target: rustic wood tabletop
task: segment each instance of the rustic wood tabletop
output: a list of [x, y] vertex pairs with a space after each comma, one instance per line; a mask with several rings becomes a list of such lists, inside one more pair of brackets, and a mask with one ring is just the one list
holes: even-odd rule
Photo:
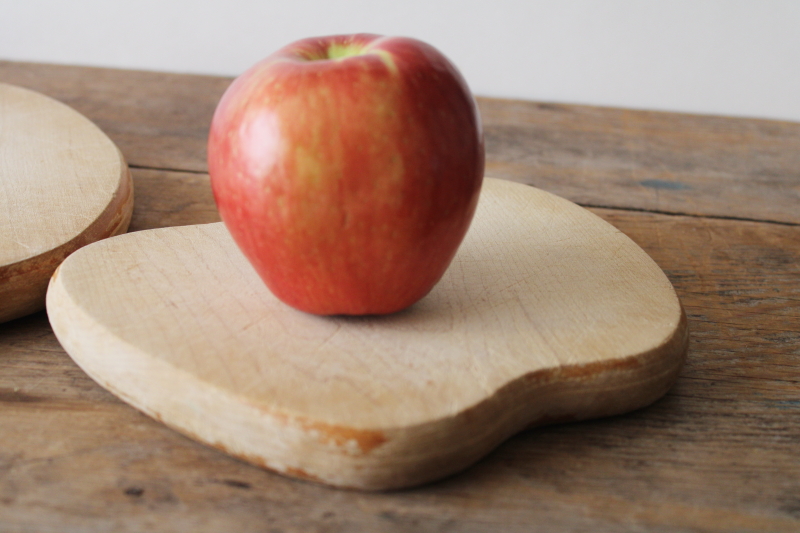
[[[289, 479], [232, 458], [178, 434], [123, 403], [87, 377], [60, 347], [43, 312], [0, 325], [0, 532], [153, 531], [322, 532], [633, 531], [800, 531], [800, 123], [662, 113], [480, 98], [487, 145], [487, 175], [537, 186], [583, 205], [626, 233], [662, 266], [686, 307], [691, 337], [687, 361], [673, 390], [650, 407], [615, 418], [538, 428], [518, 434], [464, 473], [414, 489], [383, 493], [347, 491]], [[0, 61], [0, 81], [34, 89], [68, 104], [95, 122], [120, 148], [134, 173], [135, 203], [130, 231], [219, 221], [206, 175], [205, 142], [212, 111], [231, 79], [224, 78]]]

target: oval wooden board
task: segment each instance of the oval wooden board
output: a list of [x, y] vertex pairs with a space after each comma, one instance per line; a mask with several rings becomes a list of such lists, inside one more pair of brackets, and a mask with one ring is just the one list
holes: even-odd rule
[[404, 312], [384, 317], [342, 318], [318, 317], [298, 312], [277, 301], [260, 281], [221, 223], [144, 231], [95, 243], [71, 255], [53, 276], [48, 294], [48, 314], [56, 335], [68, 353], [97, 382], [141, 410], [184, 433], [227, 452], [278, 472], [334, 485], [370, 489], [399, 488], [430, 481], [467, 467], [513, 434], [532, 425], [618, 414], [649, 404], [665, 393], [674, 381], [685, 356], [688, 335], [684, 313], [673, 288], [658, 266], [625, 235], [589, 212], [561, 198], [527, 186], [487, 178], [473, 225], [446, 275], [428, 296]]
[[0, 82], [0, 323], [44, 308], [48, 281], [53, 272], [65, 257], [87, 243], [126, 231], [131, 217], [133, 200], [131, 179], [127, 165], [117, 147], [90, 121], [69, 107], [38, 93]]

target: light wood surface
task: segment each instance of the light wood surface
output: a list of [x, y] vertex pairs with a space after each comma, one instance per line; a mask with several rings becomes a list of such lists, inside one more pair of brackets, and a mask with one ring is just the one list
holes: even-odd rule
[[90, 121], [69, 107], [41, 94], [0, 82], [0, 323], [43, 309], [48, 279], [60, 262], [73, 251], [88, 243], [126, 231], [132, 212], [132, 181], [127, 165], [117, 147]]
[[[188, 439], [119, 400], [88, 377], [61, 348], [43, 312], [0, 324], [0, 529], [4, 532], [278, 532], [585, 532], [797, 532], [800, 528], [800, 386], [800, 228], [795, 218], [799, 184], [800, 124], [479, 98], [486, 134], [488, 174], [529, 183], [590, 207], [644, 249], [667, 274], [685, 308], [691, 333], [687, 359], [673, 388], [651, 406], [617, 417], [542, 427], [515, 435], [473, 466], [447, 479], [413, 489], [386, 493], [339, 490], [274, 474]], [[130, 231], [219, 221], [204, 168], [204, 138], [215, 105], [230, 80], [221, 78], [0, 61], [0, 80], [34, 89], [64, 101], [99, 125], [121, 149], [132, 170], [137, 195]], [[688, 185], [681, 189], [654, 188], [639, 183], [658, 177]], [[747, 202], [725, 201], [722, 191], [747, 193]]]
[[474, 223], [449, 270], [430, 295], [406, 311], [385, 317], [337, 318], [311, 316], [286, 307], [269, 293], [221, 224], [164, 229], [121, 236], [86, 248], [68, 257], [55, 274], [48, 293], [48, 315], [58, 339], [80, 367], [109, 390], [159, 420], [220, 449], [282, 473], [341, 486], [374, 489], [399, 488], [431, 481], [467, 467], [525, 426], [619, 414], [652, 403], [672, 385], [684, 358], [688, 336], [681, 306], [671, 285], [656, 264], [626, 236], [588, 211], [548, 193], [510, 182], [486, 179]]

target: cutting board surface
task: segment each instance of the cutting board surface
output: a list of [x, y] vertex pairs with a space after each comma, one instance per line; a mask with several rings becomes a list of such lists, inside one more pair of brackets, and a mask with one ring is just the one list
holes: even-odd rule
[[59, 263], [71, 252], [89, 242], [126, 231], [132, 211], [132, 187], [128, 169], [118, 149], [93, 123], [66, 105], [33, 91], [0, 83], [0, 323], [43, 308], [48, 280]]
[[473, 463], [510, 436], [528, 426], [616, 414], [647, 405], [667, 391], [683, 362], [688, 337], [683, 310], [671, 285], [657, 265], [629, 238], [591, 213], [563, 199], [533, 188], [486, 178], [474, 223], [448, 272], [429, 295], [406, 311], [383, 317], [317, 317], [288, 308], [271, 295], [234, 244], [222, 223], [141, 231], [92, 244], [70, 256], [53, 276], [48, 294], [48, 314], [57, 337], [76, 362], [99, 383], [134, 406], [186, 434], [239, 457], [286, 474], [340, 486], [381, 489], [411, 486], [448, 475]]

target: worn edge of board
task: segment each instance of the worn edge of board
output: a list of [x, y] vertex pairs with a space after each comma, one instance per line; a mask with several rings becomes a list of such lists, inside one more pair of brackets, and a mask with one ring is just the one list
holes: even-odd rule
[[[268, 406], [257, 405], [234, 392], [213, 385], [184, 370], [148, 354], [109, 332], [79, 306], [71, 305], [71, 296], [59, 279], [58, 269], [52, 277], [47, 297], [48, 309], [70, 309], [70, 313], [50, 313], [51, 325], [64, 348], [90, 377], [134, 407], [180, 432], [234, 456], [279, 473], [341, 487], [374, 490], [387, 490], [414, 486], [454, 474], [476, 462], [509, 437], [526, 428], [553, 423], [582, 420], [624, 413], [648, 405], [662, 396], [674, 383], [685, 359], [688, 345], [687, 317], [679, 303], [680, 317], [673, 332], [654, 348], [619, 359], [541, 369], [513, 378], [484, 399], [454, 414], [415, 424], [396, 427], [357, 428], [323, 422]], [[153, 387], [149, 376], [158, 376], [163, 383], [181, 383], [180, 388]], [[210, 424], [208, 413], [220, 413]]]
[[119, 149], [94, 122], [63, 102], [33, 90], [4, 83], [0, 85], [36, 96], [51, 105], [55, 105], [68, 110], [108, 140], [118, 159], [120, 172], [117, 178], [117, 186], [109, 202], [93, 221], [68, 241], [36, 255], [11, 263], [0, 265], [0, 301], [4, 302], [0, 308], [0, 323], [12, 320], [45, 309], [45, 297], [50, 277], [59, 265], [73, 252], [86, 245], [99, 240], [125, 233], [129, 226], [133, 211], [133, 184], [131, 172], [123, 155]]
[[99, 240], [125, 233], [129, 226], [133, 211], [133, 184], [130, 171], [121, 153], [117, 150], [120, 159], [121, 171], [119, 183], [111, 201], [95, 220], [84, 230], [68, 242], [41, 254], [7, 265], [0, 265], [0, 299], [5, 303], [0, 310], [0, 323], [24, 316], [45, 309], [45, 298], [50, 278], [59, 265], [71, 254], [86, 245]]
[[[687, 353], [688, 331], [685, 312], [672, 336], [656, 349], [612, 362], [600, 362], [535, 371], [515, 379], [481, 402], [457, 414], [410, 427], [363, 429], [323, 423], [242, 402], [240, 396], [213, 386], [184, 371], [135, 348], [111, 334], [79, 309], [50, 323], [68, 354], [101, 351], [107, 354], [103, 364], [92, 364], [78, 357], [74, 361], [97, 383], [144, 413], [191, 438], [246, 461], [281, 474], [345, 488], [384, 490], [407, 488], [440, 479], [471, 466], [511, 436], [527, 428], [554, 423], [584, 420], [625, 413], [649, 405], [667, 392], [677, 378]], [[298, 451], [313, 449], [318, 469], [302, 468], [293, 458]], [[165, 381], [185, 384], [181, 390], [148, 387], [148, 375], [161, 375]], [[48, 297], [49, 306], [70, 298], [57, 281], [57, 270]], [[128, 388], [147, 388], [151, 393], [149, 404], [128, 393]], [[223, 412], [227, 415], [207, 424], [208, 412]], [[91, 330], [91, 336], [70, 333]], [[185, 420], [183, 425], [172, 424], [171, 420]], [[237, 431], [244, 424], [250, 431]], [[506, 409], [510, 402], [516, 409]], [[115, 383], [126, 383], [122, 389]]]

